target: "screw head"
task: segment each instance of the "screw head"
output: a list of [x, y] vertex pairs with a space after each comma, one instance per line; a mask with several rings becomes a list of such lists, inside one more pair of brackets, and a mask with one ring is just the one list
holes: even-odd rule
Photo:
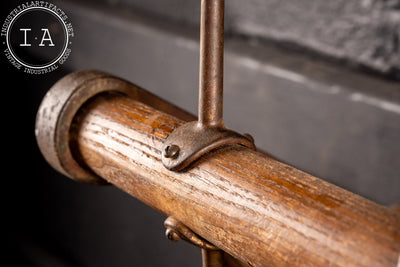
[[181, 240], [180, 236], [176, 233], [173, 229], [167, 228], [165, 233], [167, 238], [170, 240], [175, 242]]
[[167, 158], [174, 158], [178, 157], [180, 150], [179, 146], [172, 144], [174, 145], [169, 145], [165, 147], [164, 152], [164, 156]]

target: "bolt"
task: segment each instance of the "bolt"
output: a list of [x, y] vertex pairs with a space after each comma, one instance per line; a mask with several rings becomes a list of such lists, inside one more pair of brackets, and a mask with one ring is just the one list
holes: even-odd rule
[[167, 238], [170, 240], [175, 242], [181, 240], [180, 236], [176, 233], [173, 229], [167, 228], [165, 233]]
[[164, 151], [165, 154], [163, 155], [167, 158], [174, 158], [178, 157], [180, 149], [179, 146], [175, 145], [170, 145], [166, 147]]

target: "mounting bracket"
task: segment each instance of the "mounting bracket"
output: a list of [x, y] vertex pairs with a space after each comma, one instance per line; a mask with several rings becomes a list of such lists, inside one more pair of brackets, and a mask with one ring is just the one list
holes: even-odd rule
[[164, 166], [169, 170], [178, 171], [182, 170], [196, 160], [206, 153], [217, 148], [230, 144], [240, 144], [255, 150], [254, 139], [248, 134], [242, 135], [225, 127], [223, 123], [223, 64], [224, 42], [224, 0], [202, 0], [201, 5], [200, 53], [199, 96], [199, 114], [198, 121], [189, 122], [174, 130], [168, 137], [162, 149], [162, 161]]

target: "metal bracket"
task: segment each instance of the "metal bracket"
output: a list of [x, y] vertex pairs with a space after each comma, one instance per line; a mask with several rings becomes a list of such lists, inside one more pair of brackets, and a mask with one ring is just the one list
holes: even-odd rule
[[234, 144], [239, 144], [253, 149], [255, 148], [252, 137], [249, 134], [241, 135], [233, 131], [223, 127], [207, 127], [195, 121], [194, 122], [190, 122], [183, 125], [170, 134], [165, 143], [162, 153], [162, 161], [165, 167], [174, 171], [178, 171], [183, 169], [202, 156], [206, 153], [217, 148], [227, 145]]
[[164, 225], [166, 228], [166, 237], [170, 240], [175, 242], [180, 240], [184, 240], [202, 249], [211, 250], [221, 250], [215, 246], [202, 238], [196, 234], [189, 228], [174, 217], [170, 216], [164, 221]]
[[174, 241], [184, 240], [202, 249], [202, 253], [203, 267], [219, 267], [228, 266], [224, 262], [224, 252], [217, 247], [202, 238], [196, 234], [189, 228], [174, 217], [170, 216], [164, 221], [164, 225], [166, 228], [166, 236], [169, 240]]
[[242, 135], [226, 128], [223, 123], [223, 61], [224, 39], [224, 0], [202, 0], [201, 5], [200, 57], [199, 102], [199, 116], [197, 121], [187, 123], [172, 132], [164, 144], [162, 151], [162, 162], [166, 168], [175, 171], [179, 171], [190, 165], [194, 161], [206, 153], [212, 150], [228, 144], [240, 144], [255, 150], [253, 138], [249, 135]]

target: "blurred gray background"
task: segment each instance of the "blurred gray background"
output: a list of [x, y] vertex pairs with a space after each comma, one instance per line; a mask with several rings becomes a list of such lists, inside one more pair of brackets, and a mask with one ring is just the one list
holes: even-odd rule
[[[400, 0], [295, 0], [289, 1], [267, 0], [226, 0], [225, 29], [224, 118], [226, 126], [241, 132], [249, 132], [255, 137], [257, 147], [269, 153], [288, 164], [383, 205], [392, 205], [400, 202]], [[52, 1], [70, 17], [75, 33], [71, 47], [72, 52], [63, 68], [49, 74], [33, 76], [23, 73], [12, 67], [2, 54], [1, 61], [4, 95], [7, 108], [5, 118], [7, 145], [7, 167], [13, 171], [4, 176], [6, 193], [4, 201], [7, 254], [17, 266], [201, 266], [200, 251], [183, 242], [173, 243], [165, 239], [163, 224], [165, 217], [112, 186], [95, 187], [74, 182], [55, 172], [40, 155], [34, 137], [34, 123], [36, 111], [45, 93], [60, 78], [73, 71], [85, 69], [100, 69], [126, 79], [197, 115], [200, 0], [143, 0], [69, 1]], [[9, 1], [3, 4], [1, 20], [17, 5], [26, 1]], [[46, 57], [38, 54], [31, 57]]]

